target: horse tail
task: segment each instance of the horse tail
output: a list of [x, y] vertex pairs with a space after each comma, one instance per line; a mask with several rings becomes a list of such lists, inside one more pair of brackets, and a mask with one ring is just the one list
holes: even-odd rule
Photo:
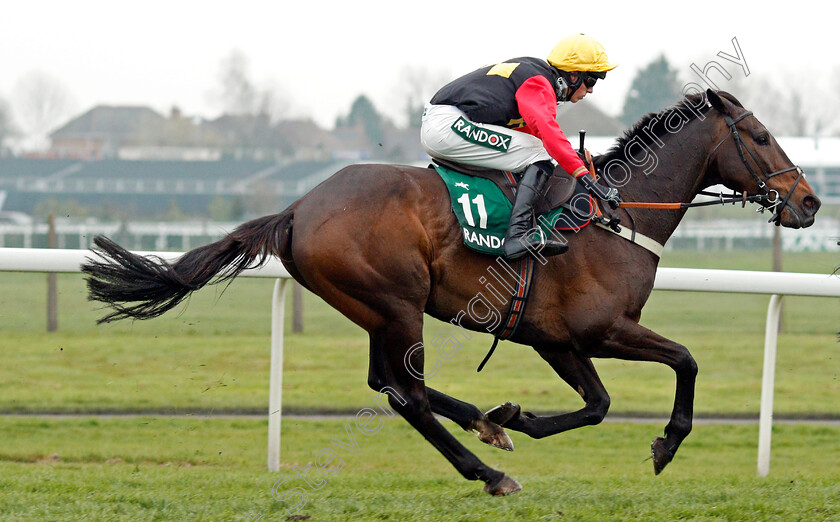
[[88, 299], [103, 302], [114, 310], [97, 321], [101, 323], [129, 318], [147, 319], [156, 317], [175, 307], [193, 292], [208, 284], [215, 284], [232, 280], [244, 270], [261, 266], [270, 258], [290, 251], [288, 241], [292, 212], [288, 209], [282, 213], [263, 217], [242, 224], [222, 239], [187, 252], [172, 264], [156, 256], [143, 256], [130, 252], [104, 236], [94, 238], [94, 251], [102, 260], [88, 259], [82, 266], [82, 272], [87, 274]]

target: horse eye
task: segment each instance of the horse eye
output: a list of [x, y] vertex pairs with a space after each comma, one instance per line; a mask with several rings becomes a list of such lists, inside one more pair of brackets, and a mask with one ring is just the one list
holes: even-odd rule
[[764, 145], [769, 145], [769, 138], [767, 134], [761, 134], [755, 138], [755, 142], [759, 145], [765, 146]]

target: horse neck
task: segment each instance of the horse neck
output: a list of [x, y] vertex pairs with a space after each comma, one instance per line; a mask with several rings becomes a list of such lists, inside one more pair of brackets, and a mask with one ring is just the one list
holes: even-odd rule
[[[695, 119], [686, 123], [680, 131], [660, 137], [645, 147], [648, 155], [655, 154], [656, 164], [649, 162], [644, 166], [631, 168], [630, 180], [620, 191], [624, 201], [669, 203], [676, 202], [691, 202], [700, 191], [710, 184], [706, 182], [707, 160], [716, 135], [714, 117], [708, 112], [704, 121]], [[637, 230], [664, 244], [673, 233], [687, 210], [631, 209], [633, 221]], [[629, 225], [630, 221], [621, 220]]]

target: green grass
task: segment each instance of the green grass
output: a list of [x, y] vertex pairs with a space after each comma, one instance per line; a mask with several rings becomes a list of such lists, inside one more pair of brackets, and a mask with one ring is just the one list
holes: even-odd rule
[[[225, 291], [210, 287], [194, 295], [188, 306], [151, 321], [94, 325], [100, 314], [86, 299], [80, 275], [59, 276], [59, 332], [45, 333], [45, 275], [0, 273], [0, 411], [169, 411], [174, 412], [267, 411], [271, 280], [239, 279]], [[701, 414], [757, 414], [758, 409], [767, 296], [655, 292], [644, 312], [641, 323], [689, 347], [700, 365], [695, 410]], [[305, 333], [293, 335], [287, 323], [284, 383], [284, 411], [322, 410], [355, 410], [367, 404], [367, 334], [312, 295], [305, 294]], [[840, 328], [840, 299], [814, 298], [785, 298], [785, 332], [780, 339], [775, 407], [778, 415], [840, 415], [840, 369], [835, 332]], [[441, 360], [441, 370], [428, 384], [485, 408], [513, 399], [532, 411], [562, 411], [579, 408], [580, 400], [529, 347], [504, 342], [481, 375], [474, 371], [490, 344], [491, 336], [476, 334], [452, 360]], [[595, 363], [612, 398], [612, 413], [642, 412], [669, 413], [674, 391], [674, 374], [664, 365], [598, 359]], [[771, 264], [769, 252], [699, 253], [670, 252], [664, 257], [662, 265], [767, 270]], [[790, 271], [829, 273], [840, 260], [833, 254], [786, 254], [785, 268]], [[425, 338], [429, 339], [444, 328], [444, 324], [428, 319]]]
[[[662, 425], [608, 423], [537, 441], [513, 432], [516, 450], [509, 454], [481, 444], [472, 435], [453, 427], [453, 433], [487, 464], [516, 478], [525, 486], [521, 494], [495, 499], [481, 492], [482, 483], [466, 481], [414, 430], [399, 418], [387, 419], [382, 430], [368, 437], [354, 429], [358, 450], [354, 453], [331, 444], [332, 439], [348, 440], [344, 426], [351, 420], [283, 420], [282, 470], [274, 475], [265, 471], [266, 421], [245, 419], [153, 418], [1, 418], [0, 427], [0, 520], [243, 520], [249, 514], [262, 514], [262, 520], [286, 520], [299, 496], [280, 503], [271, 493], [277, 480], [288, 474], [292, 480], [277, 487], [278, 499], [298, 486], [307, 492], [306, 504], [295, 514], [310, 515], [312, 520], [729, 520], [835, 520], [840, 517], [840, 456], [836, 446], [840, 427], [780, 425], [774, 429], [771, 474], [766, 478], [756, 477], [756, 426], [698, 425], [664, 473], [655, 478], [648, 456], [650, 440], [661, 432]], [[337, 454], [331, 465], [342, 466], [336, 474], [324, 478], [315, 468], [315, 457], [323, 448], [334, 448]], [[294, 473], [312, 463], [309, 475], [323, 484], [315, 491]]]
[[[447, 421], [454, 434], [485, 462], [519, 480], [526, 489], [510, 498], [491, 498], [482, 492], [480, 483], [465, 481], [410, 425], [395, 417], [371, 437], [355, 432], [360, 450], [336, 449], [343, 467], [315, 491], [295, 477], [280, 489], [307, 488], [307, 503], [297, 514], [321, 520], [840, 520], [840, 454], [837, 450], [838, 426], [775, 425], [770, 478], [756, 478], [757, 425], [697, 425], [666, 472], [655, 478], [648, 458], [650, 440], [661, 434], [665, 424], [606, 423], [537, 441], [512, 432], [517, 451], [507, 453], [485, 446]], [[60, 275], [60, 330], [44, 333], [45, 275], [0, 273], [0, 411], [254, 411], [267, 411], [271, 280], [239, 279], [223, 294], [210, 288], [196, 294], [186, 308], [152, 321], [95, 326], [97, 311], [86, 301], [82, 279], [76, 275]], [[282, 472], [265, 472], [267, 420], [146, 416], [126, 418], [0, 417], [0, 520], [244, 520], [259, 513], [263, 520], [286, 520], [292, 504], [271, 497], [274, 482], [311, 462], [334, 439], [347, 440], [344, 420], [283, 419]], [[766, 296], [656, 292], [645, 310], [642, 323], [690, 347], [700, 366], [696, 400], [698, 413], [758, 414]], [[356, 410], [373, 405], [373, 392], [366, 387], [367, 343], [366, 334], [311, 295], [305, 294], [305, 333], [293, 335], [287, 323], [284, 383], [284, 410]], [[836, 331], [840, 326], [840, 299], [788, 298], [785, 302], [786, 333], [781, 336], [775, 397], [777, 415], [840, 415]], [[476, 335], [452, 360], [446, 360], [429, 384], [485, 408], [512, 399], [535, 411], [563, 411], [579, 407], [579, 398], [527, 347], [504, 342], [481, 375], [474, 371], [489, 344], [490, 336]], [[674, 376], [667, 366], [598, 359], [597, 366], [612, 397], [612, 412], [669, 413], [673, 399]], [[662, 265], [769, 270], [769, 253], [667, 253]], [[829, 273], [839, 261], [834, 255], [789, 253], [784, 261], [786, 270]], [[426, 328], [427, 340], [445, 326], [429, 319]]]

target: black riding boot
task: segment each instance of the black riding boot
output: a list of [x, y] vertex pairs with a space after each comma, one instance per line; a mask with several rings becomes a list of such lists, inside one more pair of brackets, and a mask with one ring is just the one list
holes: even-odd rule
[[550, 172], [546, 172], [534, 163], [527, 167], [518, 186], [516, 198], [513, 207], [508, 228], [504, 242], [504, 255], [507, 260], [516, 260], [531, 251], [539, 251], [542, 256], [547, 257], [562, 254], [568, 250], [568, 245], [546, 237], [544, 245], [540, 248], [540, 240], [527, 233], [532, 227], [534, 204], [550, 176]]

